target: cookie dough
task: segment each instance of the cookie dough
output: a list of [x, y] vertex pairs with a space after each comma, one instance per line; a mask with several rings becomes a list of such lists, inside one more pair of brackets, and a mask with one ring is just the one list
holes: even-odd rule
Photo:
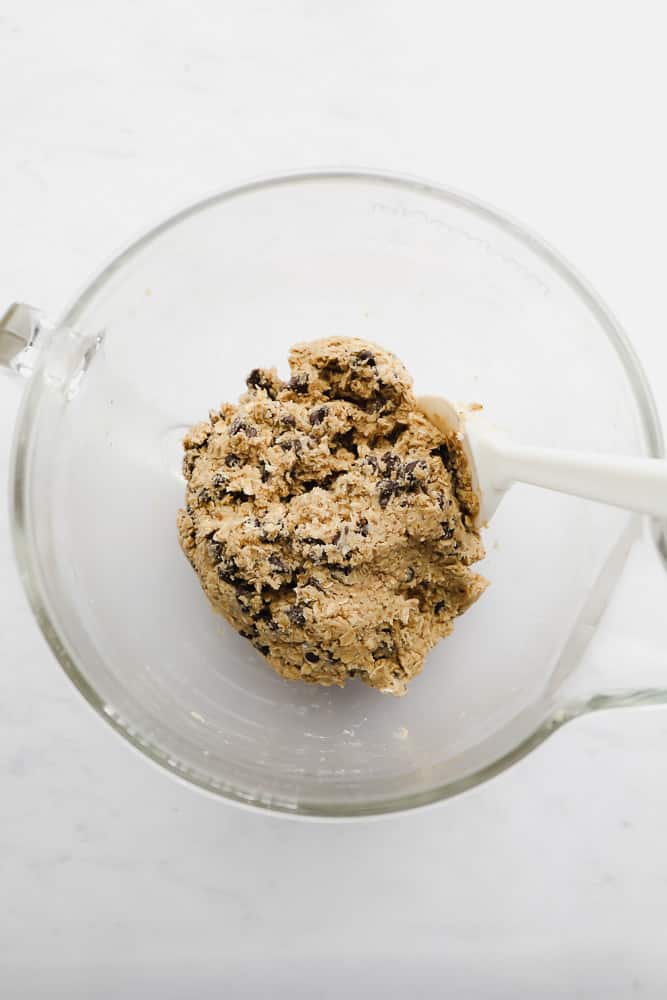
[[361, 340], [336, 337], [295, 346], [290, 354], [291, 379], [283, 383], [274, 370], [254, 369], [247, 378], [247, 390], [237, 405], [225, 404], [185, 436], [186, 507], [177, 514], [180, 542], [213, 607], [286, 678], [340, 687], [353, 676], [382, 691], [402, 695], [410, 679], [421, 671], [426, 651], [452, 631], [454, 618], [467, 609], [484, 591], [487, 582], [469, 568], [485, 554], [474, 520], [479, 504], [456, 436], [446, 439], [417, 409], [410, 375], [394, 354]]

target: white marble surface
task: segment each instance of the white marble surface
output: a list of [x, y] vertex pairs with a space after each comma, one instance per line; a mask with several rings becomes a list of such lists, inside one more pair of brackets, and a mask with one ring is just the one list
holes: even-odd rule
[[[394, 996], [477, 998], [664, 997], [667, 990], [667, 794], [667, 710], [602, 713], [566, 727], [529, 759], [478, 791], [425, 812], [355, 825], [300, 824], [237, 809], [182, 786], [138, 756], [95, 717], [58, 668], [31, 618], [12, 562], [6, 513], [0, 515], [0, 996], [4, 998], [151, 998]], [[659, 3], [379, 2], [116, 0], [112, 3], [3, 0], [0, 14], [0, 304], [25, 299], [55, 312], [120, 244], [173, 209], [235, 179], [288, 167], [360, 163], [424, 174], [478, 195], [528, 222], [571, 258], [608, 300], [632, 336], [667, 410], [663, 235], [667, 222], [664, 96], [667, 78]], [[0, 381], [0, 458], [5, 471], [19, 387]], [[618, 605], [605, 650], [616, 647]], [[647, 589], [641, 570], [626, 594]], [[656, 677], [665, 663], [653, 652]]]

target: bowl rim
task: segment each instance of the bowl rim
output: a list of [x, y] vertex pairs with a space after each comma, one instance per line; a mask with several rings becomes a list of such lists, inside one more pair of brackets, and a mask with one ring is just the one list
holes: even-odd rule
[[[565, 713], [560, 709], [547, 716], [533, 732], [509, 752], [467, 776], [424, 791], [364, 803], [354, 801], [337, 803], [288, 801], [267, 796], [251, 796], [236, 788], [192, 771], [127, 727], [104, 702], [75, 660], [50, 613], [30, 535], [29, 464], [41, 390], [39, 377], [30, 379], [17, 417], [10, 470], [10, 525], [20, 577], [37, 623], [61, 667], [92, 708], [136, 750], [176, 777], [208, 793], [243, 806], [301, 818], [346, 819], [379, 816], [414, 809], [456, 796], [494, 777], [525, 756], [566, 722], [600, 706], [582, 704]], [[343, 180], [373, 182], [421, 194], [465, 208], [515, 237], [535, 253], [566, 282], [593, 313], [622, 364], [638, 405], [647, 455], [664, 458], [663, 434], [655, 401], [642, 366], [627, 335], [605, 303], [567, 259], [526, 226], [476, 198], [420, 177], [379, 169], [351, 167], [319, 167], [264, 175], [221, 189], [176, 212], [129, 243], [92, 277], [61, 314], [57, 326], [75, 326], [89, 303], [110, 278], [155, 239], [184, 220], [233, 198], [279, 186], [324, 180]], [[667, 548], [664, 544], [664, 526], [654, 533], [662, 559], [667, 562]], [[656, 691], [654, 702], [666, 700], [664, 694]], [[610, 698], [603, 707], [614, 707], [615, 701]]]

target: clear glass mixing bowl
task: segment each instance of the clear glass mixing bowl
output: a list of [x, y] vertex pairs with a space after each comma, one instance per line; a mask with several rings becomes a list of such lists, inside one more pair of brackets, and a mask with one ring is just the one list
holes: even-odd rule
[[528, 487], [517, 487], [506, 497], [485, 537], [489, 555], [481, 569], [492, 583], [486, 595], [429, 656], [424, 671], [401, 700], [381, 695], [357, 682], [340, 691], [285, 682], [210, 609], [194, 574], [179, 550], [174, 517], [185, 492], [179, 469], [182, 431], [222, 400], [236, 399], [254, 365], [284, 367], [289, 346], [297, 341], [336, 333], [370, 339], [395, 351], [412, 371], [418, 391], [483, 402], [496, 422], [535, 444], [630, 454], [661, 455], [661, 434], [645, 379], [624, 336], [604, 306], [561, 259], [523, 228], [470, 199], [417, 180], [354, 171], [329, 171], [272, 178], [224, 192], [188, 209], [138, 240], [98, 276], [53, 328], [25, 309], [33, 329], [18, 330], [17, 313], [0, 334], [0, 356], [30, 377], [17, 429], [12, 493], [16, 545], [21, 572], [38, 621], [64, 669], [95, 709], [135, 746], [178, 776], [229, 799], [302, 815], [361, 815], [403, 809], [450, 796], [500, 771], [563, 722], [597, 704], [627, 701], [630, 684], [614, 693], [570, 684], [640, 522], [623, 511]]

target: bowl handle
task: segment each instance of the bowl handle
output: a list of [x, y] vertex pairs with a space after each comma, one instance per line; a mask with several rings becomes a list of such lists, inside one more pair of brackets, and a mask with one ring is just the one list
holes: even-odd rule
[[564, 682], [556, 697], [565, 717], [573, 717], [600, 709], [662, 705], [667, 703], [667, 647], [666, 628], [667, 586], [666, 561], [659, 536], [652, 538], [650, 524], [645, 522], [645, 530], [631, 546], [626, 563], [607, 606], [578, 666]]
[[46, 333], [52, 329], [52, 325], [45, 318], [41, 310], [26, 304], [13, 303], [0, 319], [0, 367], [23, 376], [27, 378], [31, 376]]
[[43, 370], [49, 385], [63, 392], [68, 399], [73, 397], [78, 390], [82, 377], [103, 341], [104, 331], [90, 336], [75, 327], [57, 323], [49, 319], [41, 310], [26, 304], [14, 303], [0, 319], [0, 368], [28, 379], [34, 374], [38, 366]]

